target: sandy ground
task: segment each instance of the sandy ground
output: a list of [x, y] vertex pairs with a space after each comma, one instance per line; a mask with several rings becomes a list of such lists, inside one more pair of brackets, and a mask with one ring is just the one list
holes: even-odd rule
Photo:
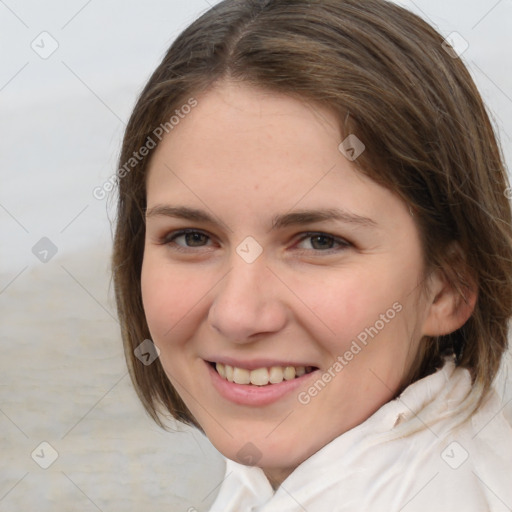
[[[36, 510], [40, 512], [60, 510], [119, 512], [139, 510], [187, 512], [191, 506], [200, 512], [208, 510], [223, 476], [224, 464], [219, 454], [199, 432], [176, 425], [174, 431], [166, 432], [157, 427], [145, 414], [138, 402], [126, 371], [110, 289], [107, 245], [104, 250], [82, 251], [74, 255], [56, 256], [45, 264], [38, 262], [20, 275], [0, 296], [3, 323], [0, 365], [0, 454], [0, 511]], [[510, 380], [507, 388], [504, 373], [498, 382], [506, 403], [512, 399]], [[48, 469], [39, 466], [53, 461], [54, 449], [58, 456]], [[508, 413], [512, 422], [512, 403], [508, 404]], [[8, 276], [2, 272], [0, 282], [5, 283]], [[508, 354], [510, 372], [512, 358]]]
[[[109, 220], [114, 214], [107, 201], [94, 199], [92, 190], [106, 181], [115, 169], [123, 129], [138, 92], [174, 37], [186, 25], [209, 6], [204, 0], [152, 0], [148, 2], [109, 2], [12, 0], [0, 3], [0, 232], [0, 512], [34, 510], [41, 512], [60, 510], [118, 512], [138, 510], [169, 511], [207, 510], [223, 477], [223, 461], [203, 435], [183, 428], [174, 432], [163, 432], [147, 418], [134, 393], [126, 370], [112, 299], [108, 269], [111, 236]], [[512, 78], [510, 71], [510, 21], [512, 6], [509, 2], [483, 1], [406, 0], [398, 2], [427, 17], [447, 34], [456, 31], [469, 43], [464, 56], [492, 113], [508, 162], [512, 157]], [[50, 57], [38, 55], [33, 46], [50, 49], [57, 41], [58, 47]], [[503, 379], [499, 382], [506, 401], [512, 398], [512, 392]]]
[[[219, 454], [199, 432], [182, 427], [173, 432], [163, 432], [146, 416], [135, 395], [126, 369], [112, 303], [108, 300], [109, 284], [105, 254], [99, 250], [70, 257], [56, 257], [49, 262], [26, 270], [0, 297], [3, 318], [8, 319], [8, 328], [2, 327], [2, 356], [0, 360], [1, 387], [0, 440], [0, 498], [8, 493], [0, 503], [0, 511], [35, 510], [41, 511], [72, 510], [80, 511], [187, 510], [192, 507], [199, 511], [207, 510], [223, 474], [223, 462]], [[53, 448], [59, 456], [48, 469], [40, 467], [53, 459]], [[39, 445], [48, 442], [51, 448]]]

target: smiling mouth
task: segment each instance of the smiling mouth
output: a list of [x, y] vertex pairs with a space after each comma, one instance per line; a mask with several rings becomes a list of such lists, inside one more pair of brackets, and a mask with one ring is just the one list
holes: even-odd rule
[[288, 366], [284, 367], [280, 366], [264, 367], [252, 370], [248, 370], [243, 368], [234, 367], [226, 364], [210, 362], [208, 363], [214, 368], [221, 378], [232, 383], [245, 385], [264, 386], [278, 384], [284, 381], [290, 381], [308, 374], [318, 369], [312, 366], [298, 366], [300, 367]]

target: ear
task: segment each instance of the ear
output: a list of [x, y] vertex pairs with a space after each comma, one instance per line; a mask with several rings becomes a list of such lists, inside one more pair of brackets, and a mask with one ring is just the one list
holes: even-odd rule
[[[456, 247], [451, 253], [451, 258], [449, 270], [436, 269], [429, 279], [429, 292], [427, 296], [427, 314], [423, 326], [423, 335], [432, 337], [450, 334], [464, 325], [474, 311], [478, 294], [476, 282], [470, 274], [466, 264], [461, 258], [461, 253]], [[461, 268], [465, 271], [461, 272]]]

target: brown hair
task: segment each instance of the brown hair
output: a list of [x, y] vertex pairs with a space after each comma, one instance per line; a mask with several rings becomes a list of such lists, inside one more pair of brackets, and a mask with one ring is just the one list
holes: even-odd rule
[[[397, 5], [381, 0], [224, 0], [207, 11], [178, 37], [142, 91], [126, 129], [120, 159], [120, 168], [154, 136], [155, 128], [167, 122], [175, 110], [222, 79], [235, 80], [327, 107], [338, 116], [342, 135], [355, 134], [367, 147], [355, 163], [360, 171], [397, 194], [412, 208], [422, 240], [426, 269], [441, 268], [463, 299], [472, 282], [477, 284], [478, 298], [472, 315], [462, 328], [450, 334], [422, 340], [420, 354], [406, 385], [437, 370], [447, 349], [456, 353], [458, 364], [470, 370], [480, 399], [491, 385], [507, 345], [508, 321], [512, 314], [512, 253], [511, 210], [506, 194], [508, 182], [501, 154], [486, 109], [468, 71], [458, 57], [446, 50], [442, 36], [422, 19]], [[158, 359], [147, 367], [134, 357], [134, 348], [150, 336], [142, 304], [140, 281], [144, 247], [146, 195], [145, 181], [150, 155], [119, 176], [119, 198], [113, 262], [115, 290], [127, 361], [135, 387], [149, 414], [161, 425], [159, 413], [166, 409], [178, 420], [198, 425], [167, 378]]]

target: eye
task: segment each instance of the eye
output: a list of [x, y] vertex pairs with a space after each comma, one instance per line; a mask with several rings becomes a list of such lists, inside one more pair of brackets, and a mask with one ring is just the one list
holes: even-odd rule
[[352, 245], [345, 240], [325, 233], [305, 233], [301, 238], [297, 245], [300, 249], [311, 250], [318, 252], [336, 251], [348, 249]]
[[203, 247], [208, 245], [208, 241], [210, 241], [210, 237], [206, 234], [200, 231], [195, 230], [191, 229], [187, 229], [176, 232], [171, 233], [164, 237], [161, 243], [168, 245], [174, 245], [180, 247], [186, 248]]

